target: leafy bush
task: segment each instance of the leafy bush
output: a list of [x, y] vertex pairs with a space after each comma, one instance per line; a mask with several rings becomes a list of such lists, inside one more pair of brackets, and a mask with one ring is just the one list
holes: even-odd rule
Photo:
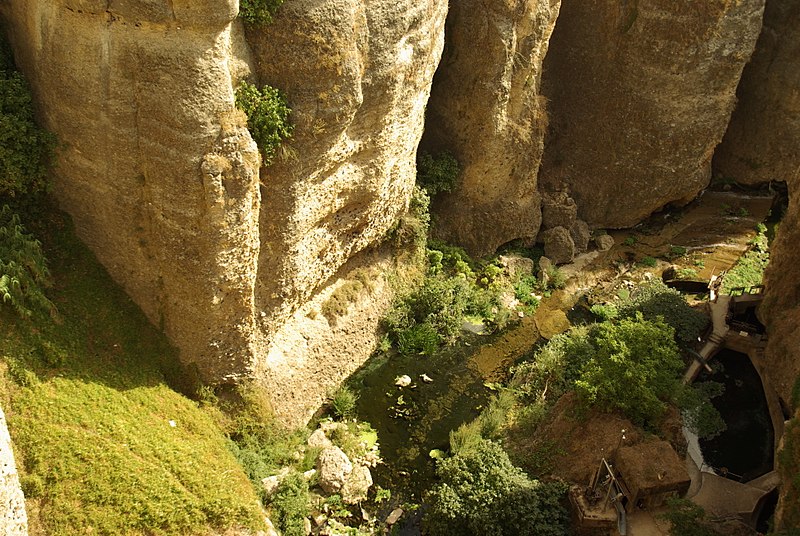
[[281, 5], [283, 4], [284, 0], [240, 0], [240, 6], [239, 17], [252, 24], [269, 24], [272, 20], [273, 16]]
[[608, 322], [597, 325], [590, 333], [590, 341], [595, 351], [582, 368], [579, 379], [575, 382], [576, 390], [581, 398], [591, 404], [610, 409], [619, 409], [633, 421], [641, 425], [654, 423], [662, 414], [666, 407], [665, 401], [670, 399], [679, 385], [678, 376], [683, 367], [674, 338], [674, 329], [660, 320], [648, 321], [639, 313], [632, 319], [624, 318], [617, 323]]
[[642, 258], [640, 262], [641, 265], [647, 267], [654, 267], [657, 265], [657, 261], [654, 257], [650, 256], [645, 256], [647, 257]]
[[690, 343], [695, 341], [708, 324], [708, 317], [702, 313], [691, 308], [683, 297], [677, 290], [669, 288], [660, 280], [654, 279], [635, 288], [630, 297], [622, 300], [618, 307], [619, 318], [634, 318], [637, 312], [641, 313], [645, 320], [655, 320], [660, 317], [673, 328], [677, 339], [683, 343]]
[[589, 309], [596, 317], [602, 321], [610, 320], [618, 316], [618, 312], [617, 307], [613, 304], [595, 304]]
[[28, 85], [20, 73], [14, 70], [12, 62], [7, 57], [0, 61], [0, 196], [15, 197], [24, 194], [32, 194], [45, 190], [48, 169], [52, 161], [55, 145], [55, 137], [50, 133], [38, 127], [34, 120], [33, 102]]
[[260, 151], [265, 166], [271, 163], [281, 142], [292, 135], [294, 126], [289, 122], [290, 109], [283, 93], [279, 90], [270, 86], [266, 85], [259, 89], [246, 81], [242, 81], [236, 91], [236, 106], [246, 114], [248, 119], [248, 128]]
[[448, 278], [441, 276], [428, 277], [418, 290], [398, 300], [384, 318], [384, 324], [390, 337], [397, 345], [400, 352], [404, 354], [419, 353], [430, 354], [442, 344], [452, 342], [460, 330], [471, 295], [468, 283], [462, 278]]
[[415, 186], [409, 204], [409, 208], [398, 220], [394, 226], [387, 233], [387, 239], [391, 240], [396, 247], [411, 246], [419, 250], [425, 249], [430, 222], [430, 216], [429, 211], [430, 199], [426, 191], [418, 186]]
[[49, 311], [53, 309], [53, 305], [43, 292], [44, 288], [51, 286], [51, 279], [39, 241], [34, 239], [32, 235], [26, 234], [18, 216], [5, 204], [0, 210], [0, 303], [6, 303], [15, 309], [17, 313], [24, 317], [31, 317], [33, 310]]
[[446, 151], [444, 151], [434, 156], [425, 152], [420, 153], [417, 164], [417, 181], [420, 186], [426, 190], [431, 197], [441, 192], [450, 192], [455, 188], [460, 174], [460, 167], [458, 162], [452, 154]]
[[505, 535], [534, 534], [541, 536], [560, 536], [566, 533], [568, 520], [567, 513], [560, 503], [567, 487], [559, 483], [546, 484], [531, 479], [511, 463], [507, 455], [499, 445], [491, 441], [481, 440], [472, 448], [461, 451], [458, 455], [438, 461], [437, 474], [441, 480], [428, 495], [430, 508], [424, 520], [429, 533], [434, 536]]
[[282, 481], [271, 502], [270, 506], [275, 515], [274, 518], [283, 536], [306, 536], [304, 521], [310, 513], [309, 504], [309, 489], [308, 484], [302, 474], [295, 472], [290, 474]]
[[687, 499], [672, 498], [667, 501], [668, 511], [660, 516], [669, 521], [671, 526], [669, 532], [670, 536], [715, 536], [716, 532], [711, 529], [706, 523], [706, 514], [704, 509], [700, 506]]
[[514, 291], [515, 297], [525, 308], [528, 313], [533, 313], [539, 304], [539, 299], [536, 297], [535, 292], [538, 288], [538, 282], [535, 276], [531, 275], [529, 275], [518, 278], [514, 285]]
[[514, 370], [514, 375], [511, 385], [523, 400], [532, 402], [556, 399], [572, 387], [574, 383], [580, 376], [580, 371], [594, 352], [590, 337], [592, 328], [580, 326], [554, 337], [538, 350], [531, 361], [520, 364]]
[[683, 421], [687, 428], [702, 438], [710, 439], [722, 433], [727, 427], [718, 410], [712, 404], [710, 400], [724, 393], [724, 385], [718, 382], [708, 381], [704, 382], [697, 382], [690, 386], [682, 386], [677, 392], [677, 405], [682, 409]]

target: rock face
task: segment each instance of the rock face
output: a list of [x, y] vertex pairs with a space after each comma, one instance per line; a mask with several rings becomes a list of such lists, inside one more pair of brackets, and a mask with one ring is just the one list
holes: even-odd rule
[[[32, 85], [42, 117], [64, 146], [56, 170], [55, 195], [74, 219], [78, 233], [155, 324], [161, 326], [179, 349], [183, 362], [212, 384], [254, 378], [268, 389], [279, 417], [294, 424], [308, 418], [327, 390], [358, 367], [374, 348], [378, 319], [392, 294], [379, 273], [387, 271], [386, 257], [364, 250], [379, 242], [408, 203], [415, 176], [415, 155], [424, 125], [424, 108], [442, 49], [446, 0], [375, 0], [294, 0], [285, 4], [270, 26], [245, 30], [237, 18], [237, 0], [145, 0], [120, 2], [103, 0], [11, 0], [0, 5], [18, 61]], [[296, 136], [270, 169], [261, 169], [257, 149], [234, 106], [234, 88], [246, 77], [281, 88], [289, 97]], [[356, 267], [375, 278], [332, 319], [318, 313]]]
[[725, 177], [734, 179], [739, 183], [752, 184], [773, 181], [786, 181], [800, 173], [800, 81], [800, 0], [778, 1], [768, 0], [764, 17], [764, 26], [751, 61], [745, 69], [737, 93], [739, 100], [724, 138], [714, 157], [714, 169]]
[[180, 349], [187, 363], [197, 363], [205, 378], [233, 378], [252, 368], [253, 298], [259, 247], [258, 214], [260, 202], [257, 150], [233, 105], [233, 80], [246, 73], [244, 38], [232, 22], [236, 14], [236, 1], [114, 2], [95, 0], [14, 0], [3, 5], [18, 63], [30, 81], [47, 126], [56, 133], [62, 146], [54, 179], [54, 192], [63, 208], [72, 215], [78, 233], [155, 324], [160, 325]]
[[517, 238], [532, 240], [536, 237], [541, 220], [540, 197], [537, 191], [537, 174], [543, 149], [543, 138], [547, 123], [544, 99], [538, 94], [543, 61], [558, 12], [560, 0], [509, 0], [501, 2], [482, 2], [475, 0], [453, 0], [447, 22], [447, 41], [441, 65], [435, 79], [429, 106], [424, 146], [434, 152], [443, 149], [450, 150], [460, 162], [462, 170], [460, 184], [453, 193], [441, 195], [433, 204], [437, 234], [464, 247], [473, 255], [491, 254], [502, 244]]
[[550, 102], [550, 131], [539, 181], [545, 188], [567, 188], [579, 207], [579, 216], [592, 227], [628, 227], [670, 202], [687, 202], [709, 183], [712, 152], [723, 136], [735, 101], [735, 91], [743, 68], [751, 54], [760, 30], [764, 0], [711, 0], [705, 1], [643, 0], [615, 3], [592, 0], [564, 0], [545, 64], [543, 91]]
[[10, 437], [8, 431], [4, 412], [0, 408], [0, 533], [9, 536], [28, 536], [27, 516], [23, 493], [21, 489]]

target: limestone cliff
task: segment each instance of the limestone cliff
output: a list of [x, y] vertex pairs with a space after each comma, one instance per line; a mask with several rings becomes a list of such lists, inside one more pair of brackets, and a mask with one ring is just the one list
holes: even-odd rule
[[[161, 326], [179, 349], [183, 362], [214, 383], [254, 377], [264, 383], [280, 416], [297, 423], [308, 417], [334, 385], [364, 361], [374, 345], [378, 318], [389, 297], [388, 287], [370, 267], [386, 260], [362, 251], [378, 242], [407, 205], [415, 175], [415, 152], [422, 133], [424, 109], [442, 48], [446, 0], [375, 0], [294, 0], [283, 6], [271, 26], [243, 31], [236, 0], [10, 0], [1, 6], [18, 62], [31, 82], [42, 117], [63, 145], [54, 179], [54, 193], [75, 221], [78, 233], [155, 324]], [[234, 87], [246, 77], [284, 89], [294, 110], [295, 137], [275, 166], [261, 170], [257, 149], [234, 106]], [[361, 266], [376, 281], [353, 299], [341, 322], [318, 313], [350, 269]]]
[[764, 17], [764, 26], [751, 61], [745, 69], [737, 93], [739, 100], [724, 139], [714, 156], [715, 170], [723, 176], [747, 184], [775, 181], [786, 181], [800, 173], [800, 0], [780, 1], [768, 0]]
[[23, 493], [21, 488], [10, 437], [7, 426], [5, 414], [0, 407], [0, 533], [9, 536], [28, 536], [28, 522]]
[[621, 2], [604, 2], [596, 0], [564, 0], [545, 64], [543, 91], [550, 101], [550, 131], [539, 181], [546, 188], [566, 188], [578, 204], [580, 216], [593, 227], [629, 227], [668, 203], [689, 201], [709, 183], [712, 152], [723, 136], [735, 99], [734, 94], [743, 68], [749, 59], [760, 30], [764, 0], [633, 0]]
[[250, 366], [254, 325], [253, 294], [257, 266], [259, 193], [257, 149], [233, 107], [233, 81], [247, 72], [241, 33], [233, 22], [237, 12], [236, 1], [200, 1], [14, 0], [2, 6], [18, 62], [30, 81], [46, 125], [57, 134], [62, 147], [54, 178], [54, 192], [64, 209], [72, 215], [79, 235], [155, 324], [163, 326], [188, 363], [197, 363], [206, 378], [222, 378], [239, 375]]
[[517, 238], [532, 240], [536, 237], [541, 221], [540, 197], [537, 188], [537, 174], [540, 163], [547, 120], [544, 100], [539, 93], [542, 66], [561, 0], [510, 0], [486, 3], [475, 0], [454, 0], [451, 5], [447, 23], [445, 52], [434, 82], [428, 114], [424, 145], [434, 151], [448, 149], [456, 156], [462, 167], [459, 185], [454, 193], [441, 195], [434, 203], [437, 235], [464, 246], [473, 255], [491, 254], [502, 244]]

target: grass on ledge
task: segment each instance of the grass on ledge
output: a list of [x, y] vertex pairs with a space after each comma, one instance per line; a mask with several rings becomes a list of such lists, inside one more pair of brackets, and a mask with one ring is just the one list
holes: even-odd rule
[[231, 527], [261, 528], [264, 519], [254, 489], [226, 445], [226, 437], [211, 414], [167, 385], [164, 374], [177, 376], [174, 350], [111, 279], [89, 251], [76, 238], [63, 216], [53, 215], [45, 228], [35, 230], [45, 246], [56, 287], [49, 293], [59, 312], [58, 319], [41, 316], [21, 321], [9, 308], [0, 306], [0, 355], [6, 374], [0, 374], [0, 395], [5, 409], [26, 496], [32, 534], [96, 534], [103, 535], [200, 534]]

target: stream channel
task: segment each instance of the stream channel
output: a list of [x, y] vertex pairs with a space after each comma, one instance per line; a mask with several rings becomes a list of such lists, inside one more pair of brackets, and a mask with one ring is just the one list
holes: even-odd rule
[[[378, 433], [384, 462], [374, 470], [375, 484], [392, 491], [400, 501], [421, 502], [423, 493], [434, 481], [435, 463], [428, 453], [433, 449], [448, 450], [450, 431], [477, 417], [492, 395], [495, 388], [508, 380], [512, 365], [533, 355], [537, 342], [542, 340], [540, 329], [555, 334], [569, 327], [568, 317], [572, 322], [583, 323], [587, 316], [577, 311], [583, 304], [577, 302], [581, 296], [629, 277], [629, 273], [619, 268], [625, 259], [647, 256], [666, 256], [672, 245], [686, 246], [695, 258], [702, 257], [700, 278], [729, 269], [747, 249], [757, 223], [765, 221], [772, 205], [772, 197], [721, 192], [706, 192], [702, 197], [680, 211], [654, 215], [658, 222], [654, 229], [640, 231], [635, 246], [625, 242], [631, 231], [613, 232], [616, 245], [608, 252], [586, 254], [582, 262], [562, 267], [569, 279], [567, 288], [542, 301], [534, 316], [527, 316], [504, 332], [494, 335], [482, 335], [466, 331], [458, 344], [430, 357], [389, 355], [373, 358], [349, 380], [349, 386], [359, 394], [356, 410], [359, 419], [371, 423]], [[408, 375], [412, 383], [404, 388], [395, 385], [396, 377]], [[746, 217], [720, 216], [736, 206]]]

